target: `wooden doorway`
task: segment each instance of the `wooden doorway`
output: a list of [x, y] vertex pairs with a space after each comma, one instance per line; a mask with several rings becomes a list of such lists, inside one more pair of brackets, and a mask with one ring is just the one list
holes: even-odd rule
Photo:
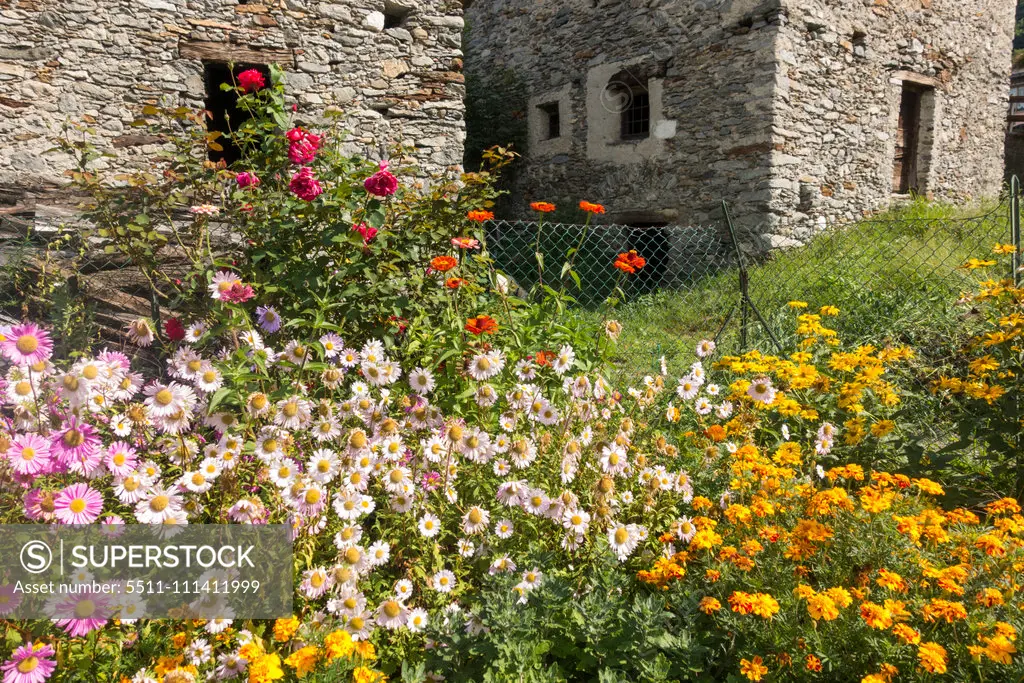
[[903, 82], [902, 89], [896, 138], [893, 171], [893, 193], [906, 194], [919, 189], [918, 172], [919, 145], [921, 134], [921, 117], [922, 101], [926, 88], [915, 83]]

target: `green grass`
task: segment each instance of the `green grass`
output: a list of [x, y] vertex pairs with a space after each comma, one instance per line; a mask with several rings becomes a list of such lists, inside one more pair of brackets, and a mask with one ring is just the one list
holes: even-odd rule
[[[795, 314], [786, 304], [792, 300], [807, 301], [812, 312], [827, 304], [841, 308], [840, 317], [828, 320], [849, 343], [909, 343], [924, 351], [929, 361], [951, 357], [969, 325], [956, 299], [973, 288], [977, 271], [959, 269], [969, 257], [988, 258], [994, 243], [1010, 241], [1006, 207], [990, 204], [964, 208], [918, 200], [890, 212], [817, 236], [804, 247], [775, 253], [749, 267], [749, 294], [786, 350], [793, 350]], [[615, 359], [617, 380], [633, 382], [656, 370], [659, 358], [664, 354], [672, 372], [681, 373], [695, 358], [694, 347], [699, 340], [714, 337], [739, 299], [738, 273], [734, 270], [719, 273], [699, 281], [687, 290], [655, 292], [621, 306], [609, 316], [624, 324]], [[725, 353], [740, 351], [740, 318], [738, 310], [723, 331], [718, 343]], [[747, 346], [768, 351], [772, 345], [763, 327], [751, 317]], [[581, 311], [576, 314], [599, 320], [601, 313]], [[1008, 276], [1009, 267], [994, 276]]]

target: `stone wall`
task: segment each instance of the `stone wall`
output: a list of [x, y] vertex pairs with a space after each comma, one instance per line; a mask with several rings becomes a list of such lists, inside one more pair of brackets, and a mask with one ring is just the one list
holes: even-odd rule
[[[903, 80], [919, 83], [930, 93], [923, 100], [920, 165], [923, 192], [956, 199], [996, 194], [1000, 188], [1014, 0], [568, 0], [476, 0], [467, 10], [467, 78], [483, 80], [510, 71], [527, 86], [531, 97], [523, 119], [530, 138], [516, 192], [522, 205], [540, 199], [572, 203], [581, 198], [606, 203], [615, 222], [700, 224], [717, 217], [721, 199], [731, 202], [744, 240], [760, 247], [795, 245], [828, 223], [850, 220], [888, 205], [892, 197], [893, 154]], [[630, 143], [611, 140], [607, 114], [617, 106], [606, 87], [617, 79], [634, 77], [647, 81], [652, 101], [651, 137]], [[544, 115], [557, 103], [563, 135], [547, 140]]]
[[[772, 137], [771, 118], [775, 67], [770, 58], [778, 29], [778, 2], [753, 0], [635, 0], [629, 3], [610, 0], [476, 0], [467, 10], [467, 79], [485, 79], [511, 70], [527, 84], [532, 95], [523, 123], [532, 130], [517, 191], [524, 204], [535, 199], [575, 204], [580, 198], [607, 204], [614, 222], [704, 223], [717, 215], [720, 201], [728, 197], [742, 204], [741, 222], [766, 211], [770, 197], [769, 156]], [[620, 105], [608, 91], [608, 84], [631, 77], [648, 81], [652, 103], [651, 137], [639, 142], [617, 142], [607, 138]], [[542, 141], [541, 104], [560, 103], [561, 137]]]
[[301, 120], [312, 126], [326, 107], [336, 105], [348, 115], [352, 150], [376, 156], [391, 142], [415, 145], [414, 158], [427, 173], [460, 165], [464, 135], [461, 35], [463, 24], [460, 0], [338, 0], [334, 2], [266, 0], [262, 3], [221, 0], [0, 0], [0, 188], [16, 196], [20, 189], [58, 185], [69, 160], [46, 152], [65, 119], [92, 120], [110, 150], [122, 156], [149, 155], [157, 148], [133, 135], [129, 126], [145, 104], [161, 102], [202, 109], [205, 92], [203, 59], [282, 64], [287, 72], [287, 88]]
[[777, 73], [775, 106], [772, 213], [780, 218], [783, 235], [803, 241], [823, 217], [829, 223], [853, 220], [867, 212], [887, 207], [892, 199], [894, 150], [903, 82], [920, 84], [925, 92], [921, 115], [918, 192], [955, 201], [998, 194], [1003, 178], [1003, 161], [1015, 4], [1014, 0], [784, 0], [788, 18], [781, 30], [776, 50]]

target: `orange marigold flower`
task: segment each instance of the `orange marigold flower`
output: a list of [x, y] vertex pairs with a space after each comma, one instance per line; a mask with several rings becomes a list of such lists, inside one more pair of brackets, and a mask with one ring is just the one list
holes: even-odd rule
[[274, 639], [279, 642], [285, 642], [290, 640], [301, 624], [298, 618], [293, 616], [288, 618], [280, 618], [275, 621], [273, 628]]
[[805, 659], [805, 668], [809, 671], [814, 672], [818, 672], [822, 671], [822, 662], [819, 658], [812, 654], [808, 654]]
[[600, 204], [593, 203], [586, 201], [580, 201], [579, 208], [585, 212], [593, 214], [605, 214], [605, 207]]
[[915, 645], [920, 643], [920, 633], [913, 628], [905, 624], [895, 624], [892, 629], [892, 633], [905, 644], [910, 645]]
[[923, 668], [930, 673], [944, 674], [947, 670], [947, 652], [944, 647], [934, 642], [927, 642], [919, 646], [918, 653], [918, 658]]
[[984, 508], [990, 515], [1016, 514], [1022, 511], [1020, 505], [1015, 498], [1006, 497], [990, 503]]
[[751, 681], [760, 681], [762, 677], [768, 673], [768, 668], [763, 665], [763, 659], [759, 656], [755, 656], [752, 660], [742, 659], [740, 663], [740, 672]]
[[994, 557], [1000, 557], [1006, 554], [1005, 547], [1001, 539], [991, 534], [983, 534], [976, 539], [974, 545], [977, 548], [984, 551], [988, 555]]
[[446, 272], [457, 266], [458, 260], [451, 256], [444, 255], [442, 256], [437, 256], [431, 260], [430, 265], [432, 269], [438, 272]]
[[821, 593], [812, 595], [808, 598], [807, 603], [808, 612], [812, 619], [817, 620], [822, 619], [826, 621], [830, 621], [838, 618], [839, 612], [835, 602], [828, 596]]
[[976, 602], [980, 605], [987, 607], [992, 607], [1002, 605], [1004, 601], [1002, 594], [998, 589], [992, 588], [984, 588], [976, 597]]
[[620, 253], [616, 258], [612, 266], [627, 274], [633, 274], [646, 266], [646, 259], [638, 254], [637, 250], [631, 250], [628, 252]]
[[498, 326], [495, 320], [489, 316], [485, 315], [467, 319], [465, 330], [475, 335], [488, 334], [493, 334], [498, 331]]
[[881, 605], [869, 602], [866, 602], [861, 605], [860, 610], [861, 617], [868, 626], [878, 629], [888, 629], [893, 623], [890, 612]]
[[470, 220], [476, 222], [482, 222], [495, 219], [493, 212], [484, 210], [474, 210], [468, 212], [467, 217]]
[[720, 610], [722, 606], [720, 602], [714, 597], [707, 596], [702, 598], [698, 606], [701, 611], [709, 615], [713, 612]]
[[721, 577], [721, 572], [717, 570], [711, 569], [707, 569], [705, 572], [705, 579], [713, 583], [718, 581]]
[[535, 211], [542, 213], [548, 213], [552, 212], [556, 210], [555, 204], [541, 201], [542, 202], [534, 202], [530, 204], [530, 208]]
[[883, 568], [879, 570], [879, 574], [875, 582], [880, 586], [898, 592], [906, 592], [909, 587], [907, 582], [898, 574]]

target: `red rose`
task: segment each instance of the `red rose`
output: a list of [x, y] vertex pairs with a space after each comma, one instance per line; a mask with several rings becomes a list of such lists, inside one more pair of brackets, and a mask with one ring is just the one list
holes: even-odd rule
[[262, 73], [255, 69], [249, 69], [239, 73], [237, 79], [239, 84], [246, 93], [256, 92], [266, 86], [266, 82]]
[[396, 177], [387, 170], [389, 165], [387, 161], [381, 161], [379, 164], [380, 170], [365, 180], [364, 185], [365, 189], [371, 194], [378, 196], [389, 196], [395, 193], [398, 187], [398, 181]]

